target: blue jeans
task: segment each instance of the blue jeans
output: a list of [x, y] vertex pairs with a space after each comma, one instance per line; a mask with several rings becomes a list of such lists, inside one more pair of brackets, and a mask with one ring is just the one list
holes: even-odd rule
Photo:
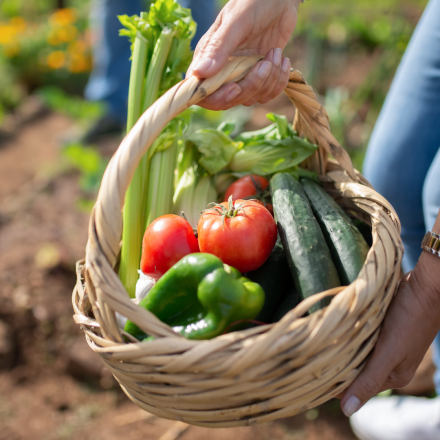
[[[402, 264], [405, 272], [413, 269], [422, 251], [420, 245], [426, 231], [432, 228], [440, 208], [440, 21], [440, 0], [430, 0], [412, 38], [396, 74], [372, 135], [364, 164], [364, 174], [378, 192], [388, 199], [399, 215], [402, 226], [402, 238], [405, 248], [405, 254]], [[435, 379], [437, 394], [440, 395], [440, 333], [434, 342], [434, 362], [437, 368]]]
[[[116, 16], [121, 15], [132, 15], [139, 14], [144, 8], [145, 1], [139, 0], [94, 0], [92, 4], [91, 17], [91, 26], [93, 30], [95, 40], [93, 46], [94, 67], [85, 91], [85, 98], [94, 101], [103, 101], [106, 105], [108, 114], [125, 124], [127, 112], [127, 101], [130, 72], [130, 43], [126, 37], [119, 37], [118, 33], [122, 26]], [[194, 19], [198, 25], [197, 32], [193, 41], [193, 48], [214, 22], [216, 0], [178, 0], [182, 6], [192, 9]]]

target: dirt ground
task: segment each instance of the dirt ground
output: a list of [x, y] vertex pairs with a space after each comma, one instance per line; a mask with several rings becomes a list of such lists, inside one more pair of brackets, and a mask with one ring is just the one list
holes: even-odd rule
[[[263, 440], [269, 439], [290, 440], [354, 440], [347, 420], [340, 411], [338, 401], [333, 401], [299, 416], [249, 428], [208, 430], [158, 418], [140, 410], [125, 396], [107, 370], [103, 369], [101, 362], [86, 344], [82, 332], [74, 323], [72, 317], [71, 294], [75, 281], [75, 262], [83, 257], [87, 238], [88, 213], [81, 212], [76, 206], [80, 193], [77, 174], [66, 168], [61, 159], [59, 139], [73, 123], [64, 116], [38, 110], [33, 116], [18, 122], [7, 138], [1, 139], [0, 148], [0, 440], [51, 440], [64, 439], [99, 440], [103, 439], [186, 440], [210, 439]], [[118, 140], [112, 139], [99, 147], [107, 156], [117, 148]]]

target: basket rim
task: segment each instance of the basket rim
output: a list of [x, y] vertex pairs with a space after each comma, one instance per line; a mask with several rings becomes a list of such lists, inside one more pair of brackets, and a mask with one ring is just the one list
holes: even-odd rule
[[[385, 206], [381, 204], [381, 209], [389, 216], [397, 231], [393, 238], [400, 240], [400, 222], [397, 215], [391, 205], [381, 196], [373, 190], [362, 174], [356, 171], [358, 178], [366, 183], [357, 183], [353, 182], [334, 160], [330, 160], [331, 167], [332, 171], [325, 175], [321, 176], [321, 180], [328, 183], [332, 182], [337, 190], [343, 194], [343, 191], [353, 191], [353, 183], [357, 189], [364, 187], [366, 194], [370, 196], [364, 199], [378, 202], [372, 198], [375, 196], [381, 201], [386, 201]], [[257, 336], [264, 330], [271, 329], [284, 321], [304, 319], [310, 318], [310, 316], [302, 318], [309, 308], [322, 299], [326, 297], [333, 297], [341, 294], [357, 282], [356, 280], [348, 286], [341, 286], [322, 292], [305, 299], [287, 314], [277, 323], [258, 325], [259, 332], [254, 328], [242, 330], [220, 335], [210, 340], [223, 339], [229, 339], [228, 335], [235, 333], [245, 334], [249, 337]], [[86, 258], [83, 258], [76, 263], [77, 267], [77, 283], [75, 286], [72, 300], [75, 313], [84, 316], [79, 305], [87, 297], [86, 290], [86, 278], [83, 274], [87, 268]], [[118, 344], [132, 343], [143, 344], [151, 344], [152, 341], [144, 342], [135, 339], [130, 340], [130, 335], [123, 331], [124, 336], [129, 339], [129, 341], [119, 341]], [[178, 340], [186, 339], [172, 330], [172, 334], [155, 336], [158, 338], [175, 338]], [[208, 341], [200, 340], [194, 340], [194, 345], [206, 343]], [[88, 312], [92, 313], [92, 308], [89, 302], [82, 307], [88, 307]], [[89, 324], [96, 328], [100, 327], [98, 322], [92, 324], [89, 320]], [[338, 183], [334, 179], [336, 176], [343, 181]], [[80, 318], [76, 318], [78, 324], [82, 323]], [[369, 252], [374, 252], [374, 243]], [[372, 232], [375, 232], [375, 226], [372, 224]], [[323, 314], [329, 306], [322, 309]], [[364, 265], [368, 263], [368, 256]], [[403, 246], [400, 241], [402, 251], [403, 253]], [[166, 326], [171, 330], [170, 326], [163, 324]], [[148, 315], [153, 315], [147, 311]]]

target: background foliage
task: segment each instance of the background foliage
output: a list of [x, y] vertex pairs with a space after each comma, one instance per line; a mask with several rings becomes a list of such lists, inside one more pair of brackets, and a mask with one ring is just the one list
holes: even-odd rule
[[[300, 6], [297, 28], [291, 41], [285, 52], [292, 60], [292, 64], [302, 72], [321, 97], [329, 113], [334, 134], [350, 152], [356, 166], [360, 168], [368, 140], [395, 71], [408, 43], [413, 30], [426, 4], [427, 0], [359, 0], [355, 2], [347, 0], [310, 0]], [[49, 103], [55, 103], [54, 108], [58, 110], [60, 99], [54, 87], [80, 96], [92, 66], [90, 49], [91, 37], [87, 20], [90, 0], [3, 0], [0, 4], [0, 125], [1, 116], [17, 107], [28, 94], [44, 87], [51, 86], [48, 93], [43, 93]], [[221, 117], [202, 111], [196, 117], [198, 125], [216, 125]], [[241, 121], [250, 120], [251, 113], [240, 110]], [[76, 99], [71, 108], [81, 109]], [[219, 8], [227, 1], [219, 0]], [[64, 9], [56, 9], [61, 3]]]

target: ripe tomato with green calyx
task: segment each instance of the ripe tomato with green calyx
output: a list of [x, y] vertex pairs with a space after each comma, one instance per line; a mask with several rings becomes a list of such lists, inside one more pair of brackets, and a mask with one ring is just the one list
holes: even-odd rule
[[228, 201], [218, 204], [212, 203], [213, 207], [204, 211], [201, 216], [197, 226], [200, 251], [213, 254], [220, 258], [224, 263], [236, 268], [242, 273], [257, 269], [266, 261], [274, 247], [277, 237], [277, 229], [275, 221], [267, 209], [261, 204], [255, 201], [239, 199], [234, 202], [231, 195]]
[[268, 180], [261, 176], [252, 174], [241, 177], [230, 185], [227, 190], [224, 197], [225, 203], [232, 194], [233, 200], [244, 199], [258, 201], [266, 207], [273, 216], [273, 207], [271, 203], [271, 197], [267, 188], [269, 184]]
[[144, 235], [142, 248], [141, 269], [144, 274], [154, 279], [158, 279], [183, 257], [189, 254], [200, 252], [199, 248], [198, 241], [191, 226], [187, 220], [177, 215], [169, 214], [160, 217], [153, 221], [146, 230]]

